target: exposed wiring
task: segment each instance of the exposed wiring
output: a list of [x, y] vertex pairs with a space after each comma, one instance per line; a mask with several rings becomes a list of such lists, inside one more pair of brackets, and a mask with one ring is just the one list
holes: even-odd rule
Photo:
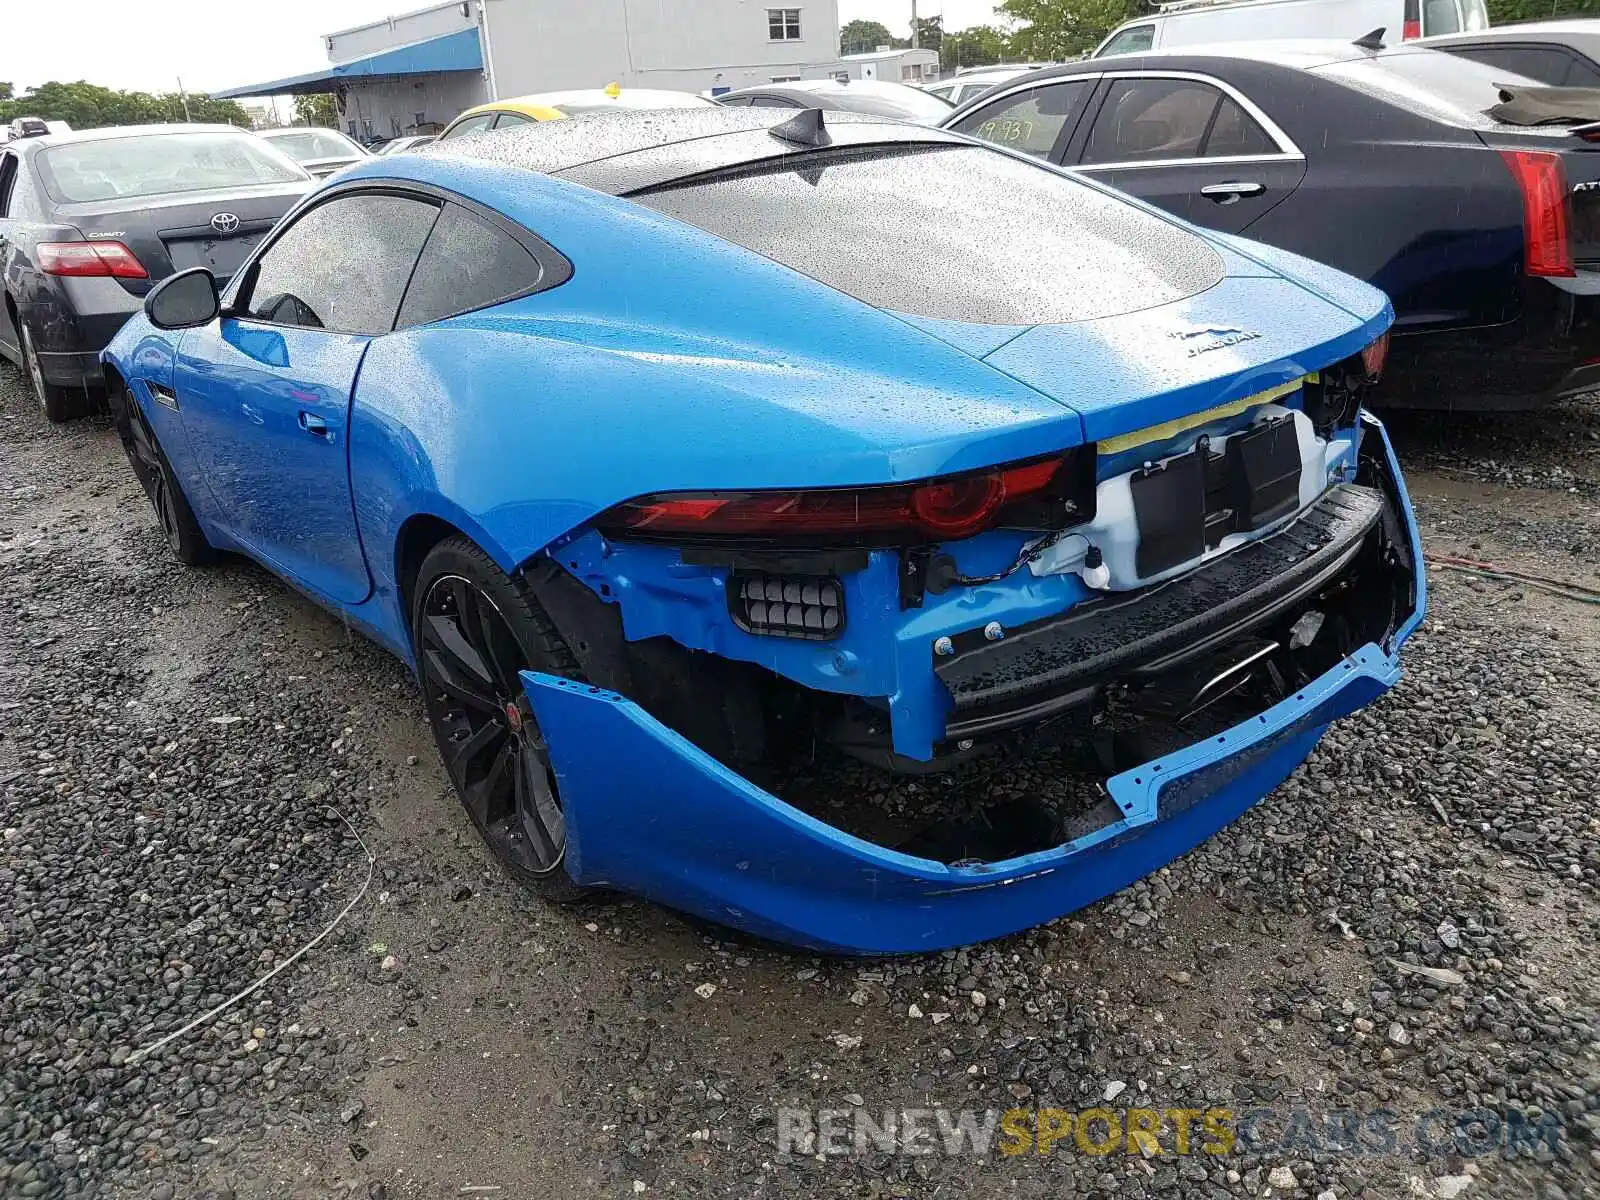
[[1061, 530], [1045, 534], [1024, 544], [1011, 564], [997, 573], [981, 576], [970, 576], [957, 574], [949, 581], [956, 586], [976, 586], [1000, 581], [1025, 565], [1035, 560], [1052, 545], [1061, 540], [1074, 530]]
[[1525, 586], [1563, 598], [1586, 604], [1600, 605], [1600, 589], [1453, 555], [1436, 554], [1425, 556], [1425, 561], [1431, 566], [1488, 579]]
[[254, 993], [328, 937], [365, 895], [372, 880], [375, 866], [375, 857], [350, 821], [340, 812], [330, 806], [323, 806], [344, 823], [359, 844], [367, 859], [367, 874], [356, 894], [350, 899], [325, 929], [265, 975], [184, 1026], [148, 1046], [137, 1049], [128, 1056], [125, 1065], [131, 1065], [210, 1021], [231, 1007]]

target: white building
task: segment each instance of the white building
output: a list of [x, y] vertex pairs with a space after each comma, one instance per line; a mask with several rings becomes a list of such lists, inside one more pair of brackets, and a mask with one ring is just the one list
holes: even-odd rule
[[936, 50], [919, 49], [882, 49], [871, 52], [846, 55], [841, 58], [839, 68], [851, 78], [915, 84], [938, 79], [940, 71], [940, 56]]
[[331, 65], [323, 70], [218, 92], [218, 98], [334, 93], [345, 129], [359, 136], [388, 136], [440, 127], [463, 109], [487, 100], [558, 89], [602, 87], [608, 83], [699, 92], [798, 78], [824, 77], [839, 71], [837, 0], [581, 0], [452, 0], [432, 7], [326, 35], [323, 44]]

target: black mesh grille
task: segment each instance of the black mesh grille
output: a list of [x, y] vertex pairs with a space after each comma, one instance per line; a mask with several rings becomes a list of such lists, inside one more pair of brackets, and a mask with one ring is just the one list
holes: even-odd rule
[[752, 634], [815, 640], [829, 640], [839, 635], [844, 626], [843, 592], [839, 581], [830, 577], [787, 576], [752, 572], [734, 572], [729, 579], [729, 599], [731, 616], [740, 628]]

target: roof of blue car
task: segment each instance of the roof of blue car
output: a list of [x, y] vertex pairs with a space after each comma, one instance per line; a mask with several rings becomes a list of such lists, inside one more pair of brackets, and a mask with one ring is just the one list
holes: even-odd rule
[[[795, 109], [719, 107], [715, 108], [596, 113], [438, 141], [417, 153], [429, 158], [449, 158], [525, 169], [553, 175], [569, 174], [579, 168], [650, 152], [654, 158], [672, 157], [672, 147], [724, 138], [716, 153], [694, 155], [697, 167], [727, 166], [811, 149], [767, 136], [751, 138], [795, 118]], [[828, 127], [854, 126], [837, 139], [841, 142], [948, 142], [950, 134], [881, 117], [829, 111], [824, 118]], [[582, 182], [604, 191], [620, 192], [651, 182], [621, 169], [606, 172], [584, 171]]]

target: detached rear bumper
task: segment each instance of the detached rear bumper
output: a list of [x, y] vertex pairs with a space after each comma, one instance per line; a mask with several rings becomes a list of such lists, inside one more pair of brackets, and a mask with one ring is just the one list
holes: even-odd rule
[[1368, 642], [1279, 703], [1211, 736], [1111, 777], [1091, 830], [1049, 849], [982, 865], [952, 865], [895, 851], [844, 832], [797, 809], [740, 776], [619, 694], [547, 675], [526, 673], [523, 678], [557, 775], [567, 821], [569, 873], [581, 884], [615, 887], [753, 934], [825, 952], [888, 953], [935, 950], [998, 937], [1050, 920], [1102, 898], [1188, 851], [1234, 819], [1284, 780], [1309, 753], [1329, 723], [1370, 703], [1399, 680], [1401, 646], [1419, 624], [1426, 606], [1420, 543], [1395, 460], [1380, 425], [1369, 420], [1366, 436], [1380, 442], [1390, 509], [1385, 518], [1399, 523], [1417, 568], [1410, 611], [1381, 645]]

